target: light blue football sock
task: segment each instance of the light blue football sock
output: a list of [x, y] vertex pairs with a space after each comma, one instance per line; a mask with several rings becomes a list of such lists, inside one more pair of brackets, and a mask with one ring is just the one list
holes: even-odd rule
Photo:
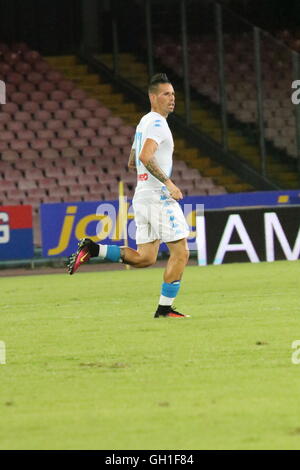
[[161, 295], [159, 301], [159, 305], [172, 305], [173, 302], [178, 293], [180, 286], [180, 280], [176, 280], [178, 281], [174, 281], [171, 283], [165, 283], [165, 281], [162, 285], [161, 291]]
[[116, 245], [102, 245], [101, 243], [99, 250], [99, 255], [102, 259], [107, 260], [113, 262], [119, 262], [121, 259], [121, 253], [120, 246]]

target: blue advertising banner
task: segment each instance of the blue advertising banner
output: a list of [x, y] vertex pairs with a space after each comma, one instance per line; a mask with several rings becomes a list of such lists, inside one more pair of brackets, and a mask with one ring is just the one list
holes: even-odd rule
[[[43, 256], [48, 257], [65, 257], [76, 251], [78, 242], [81, 238], [87, 237], [99, 243], [113, 243], [119, 245], [124, 244], [124, 237], [125, 233], [123, 217], [119, 208], [119, 200], [111, 201], [46, 204], [41, 204], [41, 228]], [[272, 191], [263, 192], [206, 196], [185, 197], [180, 203], [190, 229], [190, 235], [188, 240], [189, 250], [197, 250], [196, 239], [196, 214], [207, 209], [239, 207], [267, 206], [300, 204], [300, 191]], [[127, 200], [127, 222], [128, 246], [136, 248], [135, 235], [136, 230], [131, 200]], [[160, 248], [162, 252], [167, 249], [163, 243]]]
[[[104, 202], [91, 202], [44, 204], [41, 205], [41, 229], [43, 256], [48, 257], [64, 257], [69, 255], [76, 251], [78, 242], [82, 238], [87, 237], [98, 243], [124, 245], [125, 228], [122, 213], [119, 209], [119, 201], [106, 201]], [[189, 246], [191, 250], [196, 250], [196, 212], [200, 211], [203, 205], [198, 203], [198, 197], [184, 198], [180, 203], [183, 209], [187, 222], [190, 228]], [[131, 201], [127, 200], [127, 236], [128, 246], [136, 249], [136, 243], [135, 239], [136, 229]], [[160, 248], [162, 252], [167, 249], [163, 243]]]

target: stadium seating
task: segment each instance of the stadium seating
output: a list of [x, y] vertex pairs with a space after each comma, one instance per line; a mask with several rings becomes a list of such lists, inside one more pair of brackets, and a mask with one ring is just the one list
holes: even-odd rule
[[[11, 51], [7, 45], [6, 62], [0, 62], [0, 71], [7, 86], [7, 104], [2, 106], [0, 114], [0, 204], [32, 204], [34, 211], [34, 224], [38, 224], [37, 220], [39, 204], [43, 202], [83, 201], [107, 199], [114, 199], [118, 196], [117, 187], [119, 179], [124, 180], [127, 196], [132, 197], [137, 176], [127, 171], [127, 162], [135, 128], [126, 124], [121, 117], [113, 115], [112, 111], [98, 100], [89, 96], [86, 91], [78, 88], [76, 84], [54, 68], [36, 52], [25, 46], [12, 59]], [[216, 188], [211, 179], [202, 178], [198, 170], [191, 169], [183, 161], [175, 160], [174, 171], [185, 195], [192, 194], [210, 194]], [[221, 186], [217, 191], [226, 192]]]
[[[264, 114], [266, 130], [266, 138], [277, 148], [286, 151], [291, 157], [296, 157], [296, 132], [294, 112], [294, 106], [291, 100], [291, 85], [293, 77], [291, 54], [279, 44], [274, 45], [274, 41], [268, 40], [263, 37], [261, 46], [262, 50], [262, 71], [264, 94]], [[253, 41], [252, 32], [241, 34], [238, 41], [233, 35], [225, 34], [225, 54], [224, 61], [226, 80], [227, 109], [238, 121], [250, 125], [257, 122], [256, 82], [253, 49]], [[189, 59], [190, 81], [194, 90], [205, 96], [215, 104], [220, 104], [220, 96], [218, 90], [218, 84], [216, 40], [212, 35], [205, 35], [200, 38], [191, 38], [189, 46]], [[165, 35], [155, 47], [155, 56], [178, 75], [182, 75], [182, 53], [181, 44]], [[289, 46], [294, 47], [294, 43], [290, 37]]]

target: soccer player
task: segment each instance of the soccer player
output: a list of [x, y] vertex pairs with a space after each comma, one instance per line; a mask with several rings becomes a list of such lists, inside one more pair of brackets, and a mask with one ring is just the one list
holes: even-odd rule
[[175, 108], [175, 95], [173, 87], [165, 74], [156, 74], [151, 79], [148, 90], [149, 99], [151, 104], [151, 111], [142, 117], [137, 127], [128, 163], [129, 169], [137, 172], [137, 184], [133, 200], [134, 215], [136, 226], [136, 236], [137, 250], [127, 247], [121, 247], [114, 245], [97, 244], [87, 238], [80, 241], [77, 252], [70, 257], [68, 267], [71, 275], [91, 257], [99, 256], [103, 259], [115, 262], [122, 262], [137, 268], [152, 266], [156, 261], [161, 241], [166, 243], [170, 254], [164, 273], [159, 302], [154, 317], [173, 317], [182, 318], [190, 316], [178, 312], [172, 307], [179, 290], [182, 276], [189, 257], [189, 252], [187, 242], [189, 231], [183, 212], [177, 201], [183, 198], [181, 191], [171, 180], [172, 158], [174, 143], [167, 121], [167, 117]]

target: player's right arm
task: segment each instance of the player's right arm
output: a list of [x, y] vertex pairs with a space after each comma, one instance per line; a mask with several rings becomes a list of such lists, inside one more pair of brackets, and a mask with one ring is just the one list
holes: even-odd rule
[[157, 143], [154, 139], [147, 138], [144, 144], [141, 152], [139, 156], [140, 161], [141, 161], [150, 174], [156, 178], [165, 185], [170, 193], [171, 197], [177, 200], [182, 199], [183, 196], [180, 190], [163, 171], [159, 166], [157, 162], [155, 157], [155, 153], [158, 147]]
[[130, 154], [128, 162], [128, 169], [131, 170], [136, 170], [136, 155], [135, 150], [136, 149], [132, 148]]

